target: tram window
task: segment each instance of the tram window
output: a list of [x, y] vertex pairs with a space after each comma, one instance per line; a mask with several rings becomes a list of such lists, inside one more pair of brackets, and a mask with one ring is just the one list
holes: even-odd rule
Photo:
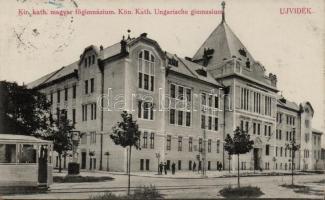
[[16, 163], [16, 144], [0, 144], [0, 163]]
[[19, 155], [19, 163], [36, 163], [36, 149], [33, 148], [33, 145], [24, 144], [22, 145], [21, 146], [21, 147]]

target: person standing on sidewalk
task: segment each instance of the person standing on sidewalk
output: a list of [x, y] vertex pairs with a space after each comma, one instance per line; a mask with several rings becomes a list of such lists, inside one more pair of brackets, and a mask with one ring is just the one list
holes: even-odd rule
[[175, 170], [176, 166], [174, 162], [172, 164], [172, 174], [174, 175], [175, 174]]
[[163, 165], [162, 161], [159, 165], [159, 174], [162, 175], [163, 169]]
[[163, 168], [164, 166], [164, 170], [166, 176], [167, 174], [167, 165], [165, 161]]
[[193, 166], [193, 172], [197, 171], [196, 170], [196, 163], [194, 161]]

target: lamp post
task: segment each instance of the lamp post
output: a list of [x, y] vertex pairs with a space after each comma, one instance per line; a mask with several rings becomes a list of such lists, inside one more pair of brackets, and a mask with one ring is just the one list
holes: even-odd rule
[[159, 167], [160, 159], [161, 156], [159, 152], [155, 154], [158, 161], [158, 165], [157, 163], [158, 167], [158, 176], [160, 173]]
[[109, 171], [109, 158], [110, 154], [107, 150], [107, 152], [105, 152], [105, 156], [107, 156], [107, 171]]
[[71, 175], [75, 175], [79, 174], [80, 170], [80, 166], [78, 162], [78, 157], [77, 150], [78, 148], [81, 135], [80, 131], [70, 131], [70, 135], [72, 142], [72, 162], [68, 164], [68, 174]]

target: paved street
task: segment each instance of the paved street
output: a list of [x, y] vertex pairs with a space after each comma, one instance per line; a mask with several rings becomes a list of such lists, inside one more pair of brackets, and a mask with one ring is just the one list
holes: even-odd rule
[[[228, 178], [215, 178], [215, 177], [203, 179], [199, 178], [188, 179], [188, 178], [151, 177], [135, 176], [131, 176], [131, 185], [134, 187], [145, 185], [155, 185], [166, 198], [222, 198], [218, 193], [224, 186], [231, 185], [236, 185], [237, 181], [236, 177]], [[51, 186], [51, 190], [45, 194], [18, 195], [4, 196], [1, 198], [13, 198], [17, 199], [21, 198], [36, 199], [87, 199], [92, 195], [110, 191], [120, 194], [125, 193], [127, 184], [127, 176], [120, 174], [113, 174], [102, 172], [83, 172], [83, 176], [110, 176], [116, 179], [115, 180], [106, 182], [86, 183], [56, 183]], [[297, 193], [290, 189], [279, 186], [286, 183], [291, 184], [291, 176], [271, 176], [249, 177], [241, 177], [241, 185], [259, 186], [264, 194], [261, 198], [313, 198], [324, 199], [324, 184], [313, 183], [324, 179], [324, 175], [299, 175], [295, 177], [295, 184], [303, 184], [311, 188], [310, 192], [306, 194], [302, 193]]]

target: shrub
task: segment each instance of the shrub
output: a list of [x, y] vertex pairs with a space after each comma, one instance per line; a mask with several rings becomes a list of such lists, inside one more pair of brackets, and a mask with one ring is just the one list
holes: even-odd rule
[[237, 188], [239, 187], [232, 188], [231, 186], [227, 186], [229, 187], [223, 188], [224, 189], [220, 190], [220, 194], [225, 197], [232, 198], [249, 197], [258, 197], [264, 194], [260, 189], [261, 188], [256, 187], [248, 186]]
[[53, 181], [57, 183], [69, 183], [86, 182], [100, 182], [105, 181], [112, 180], [115, 178], [109, 177], [100, 177], [82, 176], [71, 176], [67, 175], [69, 176], [55, 176], [53, 177]]
[[152, 186], [146, 187], [148, 186], [143, 186], [135, 189], [132, 194], [128, 195], [116, 195], [109, 192], [102, 194], [94, 195], [89, 198], [92, 200], [139, 200], [148, 200], [163, 199], [162, 195], [159, 192], [155, 187], [156, 186]]

